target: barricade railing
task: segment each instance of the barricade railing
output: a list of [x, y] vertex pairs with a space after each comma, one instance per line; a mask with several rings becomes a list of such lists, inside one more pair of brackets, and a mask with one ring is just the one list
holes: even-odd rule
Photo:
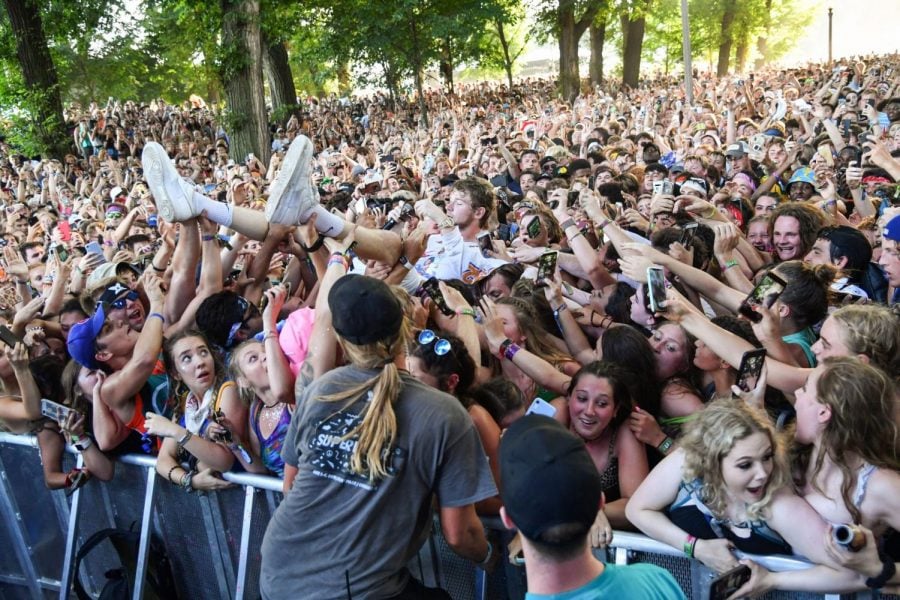
[[[68, 497], [61, 491], [50, 491], [44, 486], [35, 437], [0, 433], [0, 549], [0, 598], [70, 598], [74, 576], [94, 598], [105, 583], [104, 571], [120, 565], [111, 545], [85, 560], [79, 573], [74, 573], [74, 557], [82, 541], [98, 530], [108, 527], [128, 528], [140, 525], [140, 538], [133, 599], [143, 598], [151, 536], [160, 538], [170, 559], [181, 595], [186, 598], [259, 598], [260, 548], [265, 527], [281, 499], [281, 479], [246, 473], [224, 473], [224, 478], [236, 488], [207, 494], [187, 494], [164, 481], [158, 486], [153, 456], [127, 455], [118, 458], [116, 477], [110, 482], [91, 481]], [[518, 600], [525, 590], [523, 569], [509, 565], [504, 547], [509, 536], [497, 519], [485, 519], [485, 526], [503, 541], [503, 566], [489, 576], [451, 552], [438, 527], [410, 566], [410, 571], [428, 586], [442, 586], [457, 600], [492, 598]], [[671, 571], [689, 598], [706, 599], [713, 573], [699, 562], [688, 559], [680, 551], [639, 534], [616, 531], [611, 547], [595, 552], [601, 559], [619, 564], [647, 561]], [[768, 569], [778, 571], [809, 568], [809, 563], [788, 556], [748, 556]], [[816, 598], [839, 599], [841, 595], [802, 594], [775, 592], [765, 598]], [[65, 468], [80, 463], [82, 458], [69, 449]], [[871, 598], [871, 594], [859, 593], [856, 599]]]

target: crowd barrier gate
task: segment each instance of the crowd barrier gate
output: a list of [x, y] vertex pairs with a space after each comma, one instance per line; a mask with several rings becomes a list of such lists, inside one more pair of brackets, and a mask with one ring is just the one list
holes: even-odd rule
[[[73, 573], [73, 559], [80, 544], [94, 532], [108, 527], [133, 528], [141, 532], [134, 599], [141, 599], [151, 534], [164, 541], [182, 598], [194, 600], [233, 598], [239, 600], [259, 598], [260, 547], [266, 524], [281, 499], [281, 481], [275, 478], [244, 473], [224, 475], [235, 487], [210, 494], [188, 494], [156, 476], [154, 457], [129, 454], [118, 459], [115, 478], [107, 483], [92, 480], [68, 497], [61, 490], [51, 491], [45, 487], [35, 437], [0, 433], [0, 599], [73, 598], [72, 581], [77, 575], [88, 593], [96, 598], [105, 581], [104, 571], [119, 566], [119, 558], [107, 540], [86, 558], [78, 574]], [[524, 593], [524, 569], [511, 566], [506, 559], [490, 577], [450, 550], [437, 527], [410, 566], [410, 571], [427, 585], [444, 587], [456, 600], [519, 600]], [[638, 534], [616, 531], [611, 548], [597, 552], [601, 559], [618, 564], [647, 562], [669, 569], [691, 600], [705, 600], [713, 574], [697, 561], [691, 560], [675, 549]], [[794, 599], [861, 600], [879, 596], [868, 592], [840, 596], [772, 591], [764, 599]], [[793, 557], [751, 557], [773, 571], [808, 568], [809, 564]], [[508, 536], [497, 519], [485, 519], [485, 525], [504, 550]], [[65, 459], [66, 468], [73, 467], [80, 458], [70, 450]]]

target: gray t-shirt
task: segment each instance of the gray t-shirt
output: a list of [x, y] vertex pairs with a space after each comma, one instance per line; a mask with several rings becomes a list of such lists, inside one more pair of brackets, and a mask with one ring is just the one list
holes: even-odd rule
[[354, 387], [379, 373], [350, 366], [333, 370], [315, 381], [300, 397], [281, 453], [285, 462], [299, 469], [293, 485], [268, 525], [262, 547], [261, 590], [264, 598], [385, 598], [399, 593], [407, 583], [406, 565], [430, 533], [432, 496], [436, 493], [441, 507], [461, 507], [497, 494], [483, 446], [467, 412], [456, 399], [402, 374], [404, 386], [394, 406], [398, 432], [388, 461], [390, 476], [373, 482], [350, 471], [349, 465], [356, 439], [341, 440], [361, 419], [370, 394], [345, 402], [321, 402], [319, 398]]

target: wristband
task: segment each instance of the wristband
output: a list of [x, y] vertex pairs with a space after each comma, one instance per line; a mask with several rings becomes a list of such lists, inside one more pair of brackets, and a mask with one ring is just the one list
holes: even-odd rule
[[481, 561], [476, 564], [481, 567], [485, 566], [489, 563], [492, 558], [493, 552], [493, 547], [490, 541], [488, 539], [487, 544], [487, 554], [485, 558]]
[[564, 303], [559, 306], [560, 307], [552, 308], [553, 313], [556, 317], [560, 313], [568, 308], [567, 304]]
[[566, 238], [570, 241], [571, 241], [575, 239], [579, 236], [583, 236], [584, 232], [580, 230], [579, 230], [574, 234]]
[[687, 538], [683, 544], [683, 551], [685, 555], [689, 558], [694, 558], [694, 552], [697, 539], [695, 536], [688, 534]]
[[216, 240], [216, 236], [214, 235], [204, 235], [203, 234], [202, 239], [203, 242], [212, 241]]
[[194, 491], [192, 485], [192, 479], [195, 473], [194, 471], [186, 471], [186, 472], [181, 481], [181, 485], [188, 494]]
[[661, 454], [665, 455], [674, 444], [674, 440], [670, 437], [667, 436], [656, 448]]
[[319, 250], [324, 244], [325, 236], [320, 235], [316, 241], [311, 246], [307, 247], [300, 243], [301, 248], [308, 253], [315, 252]]
[[156, 317], [160, 319], [164, 324], [165, 322], [165, 317], [161, 314], [157, 312], [151, 312], [146, 318], [145, 322], [149, 320], [151, 318]]
[[470, 308], [463, 308], [465, 309], [460, 309], [456, 311], [457, 315], [460, 316], [465, 315], [470, 316], [474, 318], [477, 316], [474, 310]]
[[739, 262], [735, 259], [732, 259], [727, 261], [723, 267], [722, 270], [724, 272], [733, 267], [739, 266]]
[[88, 449], [93, 445], [93, 439], [89, 436], [84, 436], [77, 439], [73, 439], [73, 447], [75, 447], [78, 452], [82, 453]]
[[515, 355], [522, 348], [514, 343], [510, 343], [506, 348], [504, 352], [504, 356], [508, 361], [512, 362]]
[[718, 211], [718, 209], [714, 206], [710, 208], [710, 212], [705, 215], [702, 215], [702, 217], [709, 220], [709, 219], [713, 219]]
[[576, 226], [574, 219], [570, 218], [568, 219], [567, 219], [562, 223], [560, 225], [563, 231], [564, 231], [570, 227], [575, 226]]
[[176, 442], [178, 446], [183, 448], [190, 440], [194, 434], [190, 430], [186, 430], [185, 434]]
[[331, 256], [328, 261], [327, 267], [334, 265], [341, 265], [346, 269], [348, 266], [347, 259], [341, 254], [336, 253]]
[[157, 267], [155, 264], [151, 263], [151, 268], [155, 271], [159, 273], [165, 273], [167, 269], [167, 267], [161, 268]]
[[276, 339], [276, 341], [279, 337], [279, 333], [277, 331], [273, 331], [265, 334], [263, 339], [266, 340], [272, 339]]
[[866, 579], [865, 584], [869, 589], [878, 589], [884, 586], [896, 573], [896, 565], [893, 559], [882, 550], [879, 550], [879, 558], [882, 562], [883, 567], [881, 572], [878, 576]]
[[607, 226], [613, 222], [609, 219], [605, 218], [598, 224], [598, 228], [602, 230]]
[[500, 345], [498, 352], [498, 356], [501, 360], [505, 358], [505, 354], [507, 349], [513, 342], [507, 338]]

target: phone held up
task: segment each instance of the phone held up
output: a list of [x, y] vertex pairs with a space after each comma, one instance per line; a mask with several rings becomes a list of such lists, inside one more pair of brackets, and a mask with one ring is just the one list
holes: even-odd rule
[[786, 282], [775, 274], [770, 272], [764, 276], [747, 297], [741, 304], [739, 308], [739, 313], [756, 324], [762, 320], [762, 316], [756, 309], [760, 307], [771, 308], [774, 303], [779, 297], [784, 290]]

